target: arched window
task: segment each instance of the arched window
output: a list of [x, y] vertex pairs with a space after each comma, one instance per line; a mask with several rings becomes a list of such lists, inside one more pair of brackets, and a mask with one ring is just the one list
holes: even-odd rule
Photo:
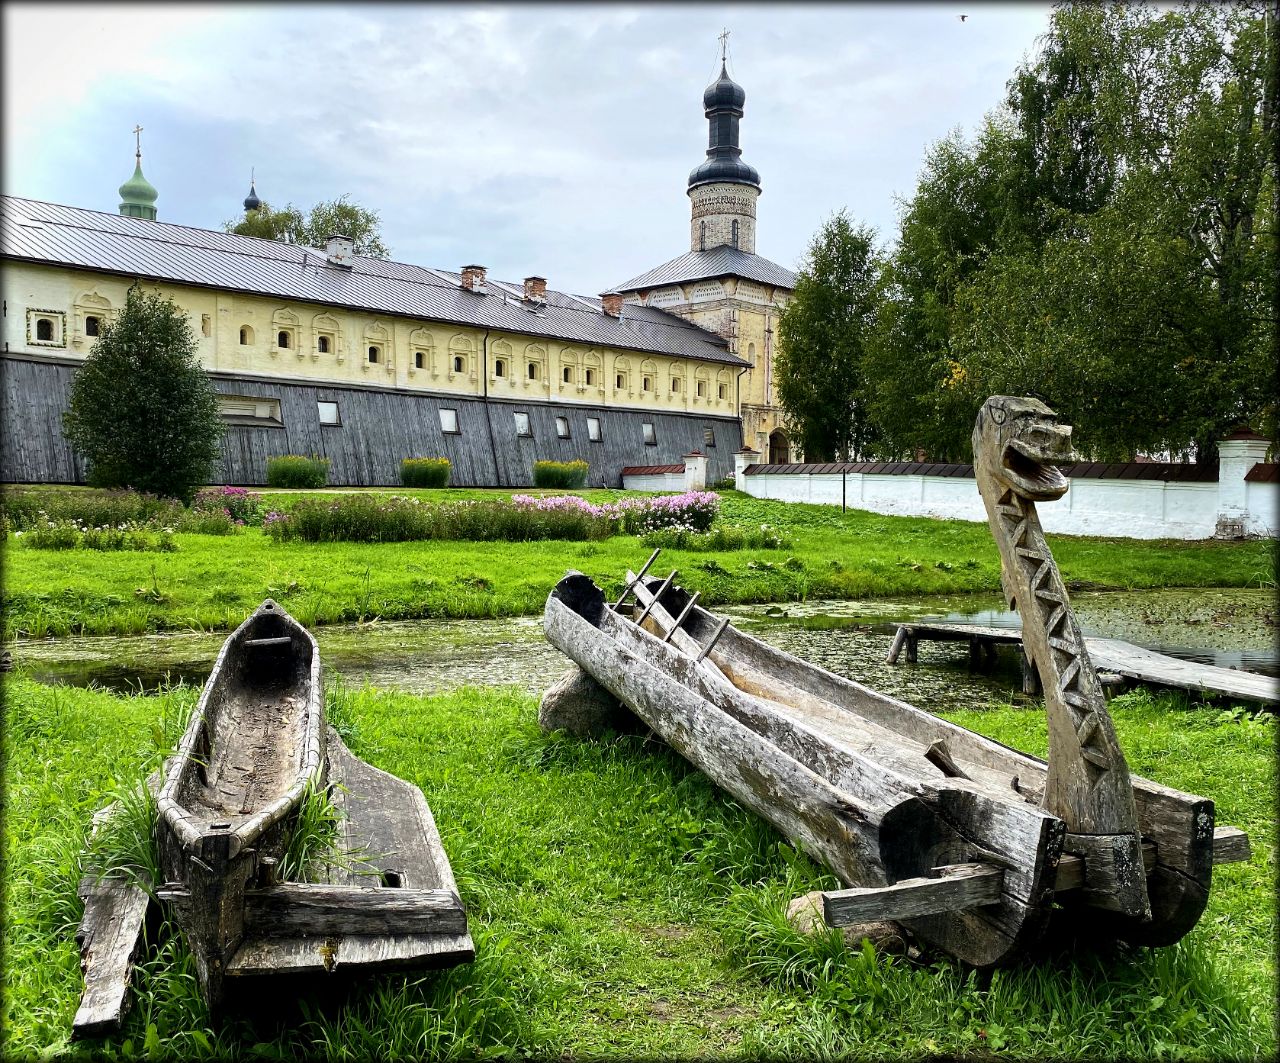
[[734, 248], [739, 248], [739, 222], [735, 218], [731, 223], [731, 243]]
[[414, 351], [414, 365], [415, 369], [423, 369], [425, 365], [425, 353], [421, 350]]
[[727, 397], [727, 385], [721, 382], [718, 386], [718, 398], [724, 401]]
[[453, 371], [457, 373], [461, 373], [466, 371], [466, 361], [464, 356], [460, 355], [454, 355], [452, 361]]
[[52, 320], [47, 318], [38, 318], [37, 323], [36, 335], [37, 340], [50, 342], [54, 340], [53, 324]]
[[322, 335], [317, 338], [317, 349], [318, 353], [324, 354], [330, 352], [330, 340], [328, 336]]
[[706, 235], [706, 221], [700, 222], [699, 239], [699, 251], [705, 251]]
[[290, 334], [286, 331], [279, 331], [277, 338], [277, 346], [282, 349], [288, 349], [290, 346]]
[[642, 390], [647, 392], [652, 390], [653, 378], [649, 375], [644, 375], [642, 382]]
[[615, 388], [622, 391], [626, 385], [626, 379], [624, 374], [618, 373], [615, 378]]
[[530, 361], [527, 365], [527, 378], [530, 380], [538, 380], [538, 363]]
[[585, 371], [585, 384], [592, 387], [596, 381], [594, 368], [587, 368]]
[[681, 378], [677, 377], [673, 377], [671, 380], [671, 389], [672, 393], [679, 393], [681, 390]]
[[368, 359], [369, 363], [374, 364], [378, 363], [380, 359], [380, 348], [375, 345], [368, 346]]
[[241, 327], [239, 331], [239, 341], [240, 345], [251, 345], [254, 341], [254, 333], [252, 327], [246, 325]]
[[507, 374], [507, 362], [503, 359], [497, 359], [495, 362], [494, 372], [496, 377], [505, 377]]
[[562, 370], [562, 378], [564, 383], [572, 383], [573, 379], [573, 368], [569, 366], [565, 366]]
[[88, 316], [85, 320], [85, 335], [92, 337], [97, 337], [100, 333], [100, 319], [96, 316]]

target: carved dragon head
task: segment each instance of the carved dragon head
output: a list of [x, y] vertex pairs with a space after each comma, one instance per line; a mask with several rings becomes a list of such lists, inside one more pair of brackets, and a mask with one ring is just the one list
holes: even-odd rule
[[975, 464], [996, 481], [1025, 499], [1033, 501], [1049, 501], [1059, 499], [1068, 490], [1069, 480], [1056, 466], [1076, 461], [1071, 445], [1071, 426], [1057, 424], [1055, 413], [1039, 400], [1027, 397], [991, 396], [979, 411], [972, 437]]

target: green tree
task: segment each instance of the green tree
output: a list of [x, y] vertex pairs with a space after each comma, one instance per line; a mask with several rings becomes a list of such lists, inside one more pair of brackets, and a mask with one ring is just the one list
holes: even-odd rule
[[305, 214], [291, 204], [277, 211], [264, 202], [257, 210], [247, 211], [242, 217], [224, 223], [224, 230], [231, 233], [323, 248], [330, 235], [339, 234], [353, 238], [355, 254], [372, 258], [387, 259], [391, 252], [382, 239], [379, 213], [348, 201], [346, 194], [334, 200], [318, 203]]
[[89, 461], [89, 482], [98, 486], [132, 488], [189, 502], [196, 487], [209, 481], [219, 455], [222, 430], [215, 389], [197, 359], [195, 336], [185, 314], [169, 298], [145, 293], [135, 284], [129, 290], [121, 314], [104, 324], [91, 352], [74, 376], [63, 431], [69, 443]]
[[804, 267], [800, 271], [793, 297], [779, 316], [777, 353], [775, 363], [778, 400], [789, 433], [809, 461], [827, 461], [865, 454], [874, 439], [867, 413], [862, 364], [864, 351], [874, 325], [877, 302], [877, 261], [872, 230], [864, 226], [855, 228], [843, 210], [833, 215], [811, 242]]

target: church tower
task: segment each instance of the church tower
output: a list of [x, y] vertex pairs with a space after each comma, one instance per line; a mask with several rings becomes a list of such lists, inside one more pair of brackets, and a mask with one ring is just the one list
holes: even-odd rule
[[155, 202], [158, 197], [158, 192], [145, 178], [141, 169], [140, 134], [142, 127], [136, 126], [134, 131], [136, 140], [135, 172], [118, 190], [121, 200], [118, 211], [121, 215], [155, 221], [157, 217]]
[[704, 90], [703, 104], [709, 127], [707, 158], [689, 174], [688, 192], [691, 202], [691, 251], [705, 251], [724, 244], [748, 253], [755, 253], [756, 201], [761, 191], [758, 171], [742, 160], [739, 142], [739, 127], [745, 101], [745, 91], [730, 78], [723, 58], [719, 78]]

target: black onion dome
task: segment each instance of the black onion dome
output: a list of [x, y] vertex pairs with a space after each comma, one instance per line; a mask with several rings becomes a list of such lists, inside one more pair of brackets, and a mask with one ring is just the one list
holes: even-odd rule
[[703, 99], [705, 111], [709, 124], [707, 159], [691, 171], [688, 183], [689, 190], [701, 184], [720, 182], [746, 184], [760, 188], [759, 171], [741, 160], [741, 150], [738, 145], [740, 120], [745, 102], [745, 91], [729, 77], [726, 67], [722, 64], [720, 77], [705, 90]]
[[259, 209], [261, 205], [261, 201], [256, 194], [254, 183], [251, 181], [251, 188], [249, 193], [243, 203], [244, 210], [247, 211]]
[[722, 64], [722, 68], [719, 78], [704, 90], [704, 108], [709, 118], [712, 111], [730, 109], [741, 112], [745, 102], [745, 90], [729, 77], [726, 66]]

